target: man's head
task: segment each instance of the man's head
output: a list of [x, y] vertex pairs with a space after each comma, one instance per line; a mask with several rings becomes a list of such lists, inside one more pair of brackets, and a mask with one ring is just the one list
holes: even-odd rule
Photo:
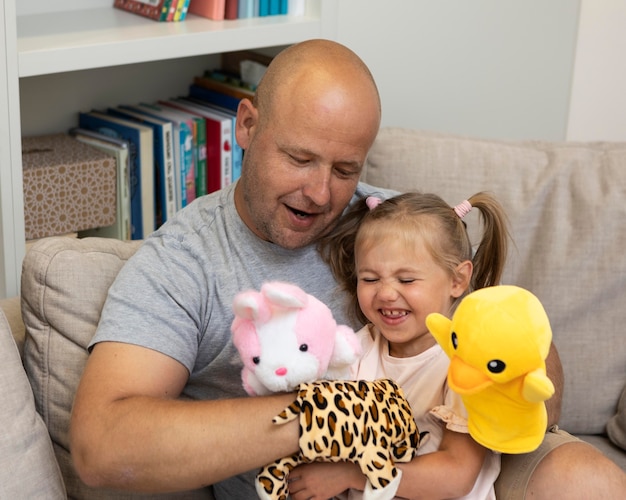
[[245, 99], [240, 102], [237, 118], [237, 141], [245, 151], [241, 178], [235, 192], [237, 210], [248, 227], [260, 237], [286, 248], [299, 248], [315, 241], [330, 229], [346, 207], [355, 190], [363, 164], [380, 125], [380, 100], [375, 83], [368, 69], [358, 56], [342, 45], [326, 40], [312, 40], [289, 47], [274, 59], [260, 83], [253, 103]]

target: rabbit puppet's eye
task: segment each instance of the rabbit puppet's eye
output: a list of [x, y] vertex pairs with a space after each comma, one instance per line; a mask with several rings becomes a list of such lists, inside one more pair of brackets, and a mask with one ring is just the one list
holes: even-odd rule
[[302, 344], [301, 346], [300, 344], [299, 350], [302, 352], [307, 352], [308, 350], [308, 345], [306, 344]]
[[260, 357], [256, 356], [252, 358], [253, 363], [257, 365], [260, 363]]

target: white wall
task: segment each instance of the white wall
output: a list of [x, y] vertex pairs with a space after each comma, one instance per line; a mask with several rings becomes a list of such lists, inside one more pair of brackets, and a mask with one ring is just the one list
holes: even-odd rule
[[494, 138], [563, 140], [566, 136], [580, 0], [385, 0], [338, 0], [337, 39], [355, 50], [371, 68], [379, 86], [383, 102], [383, 124]]
[[605, 140], [626, 141], [626, 59], [624, 52], [626, 45], [626, 0], [582, 0], [579, 32], [567, 136], [567, 140]]

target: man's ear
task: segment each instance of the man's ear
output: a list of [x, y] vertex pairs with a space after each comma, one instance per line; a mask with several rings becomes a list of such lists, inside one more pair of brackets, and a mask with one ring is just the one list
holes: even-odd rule
[[454, 298], [457, 298], [464, 294], [469, 288], [473, 270], [473, 265], [471, 261], [467, 260], [457, 265], [453, 279], [451, 294]]
[[243, 98], [239, 103], [237, 111], [236, 126], [236, 138], [237, 142], [242, 149], [246, 150], [252, 139], [256, 127], [258, 123], [258, 110], [248, 98]]

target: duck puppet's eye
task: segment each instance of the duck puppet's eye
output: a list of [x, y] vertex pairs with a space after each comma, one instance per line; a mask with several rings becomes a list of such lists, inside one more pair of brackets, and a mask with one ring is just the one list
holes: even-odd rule
[[492, 373], [496, 373], [494, 374], [500, 373], [504, 371], [506, 367], [506, 365], [503, 361], [496, 359], [489, 361], [487, 365], [487, 369]]

